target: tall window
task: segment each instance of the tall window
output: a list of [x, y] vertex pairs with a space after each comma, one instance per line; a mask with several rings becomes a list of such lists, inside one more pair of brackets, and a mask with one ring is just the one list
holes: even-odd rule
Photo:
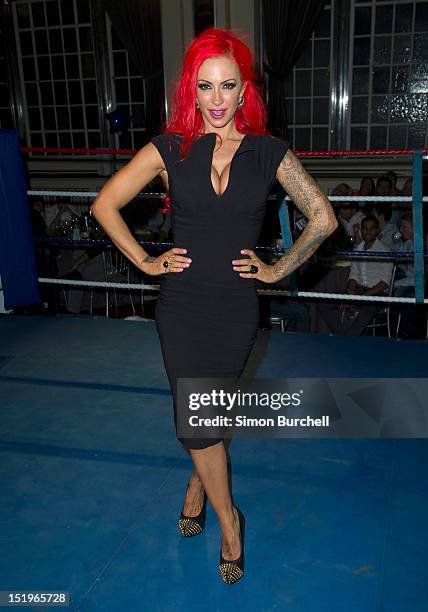
[[100, 133], [97, 90], [91, 21], [90, 5], [87, 0], [42, 0], [30, 2], [16, 0], [13, 4], [18, 53], [25, 98], [27, 142], [31, 146], [87, 148], [100, 146]]
[[416, 0], [411, 1], [391, 0], [384, 1], [366, 0], [355, 0], [351, 41], [353, 35], [351, 93], [350, 149], [381, 148], [411, 148], [427, 146], [428, 93], [428, 2]]
[[[428, 147], [428, 0], [352, 0], [350, 14], [345, 16], [349, 21], [350, 28], [349, 55], [349, 73], [341, 76], [348, 83], [349, 101], [345, 139], [349, 149], [383, 148], [387, 149]], [[334, 29], [331, 17], [336, 5], [334, 0], [326, 8], [309, 43], [299, 59], [288, 80], [286, 93], [289, 129], [289, 137], [296, 149], [317, 150], [330, 148], [329, 129], [329, 107], [335, 84], [329, 73], [331, 62], [331, 41], [340, 39], [341, 32]]]
[[324, 10], [319, 22], [309, 42], [291, 73], [286, 85], [286, 95], [289, 131], [288, 136], [294, 148], [300, 150], [325, 150], [329, 148], [329, 107], [331, 83], [330, 73], [331, 57], [332, 23], [332, 9], [328, 5]]
[[[99, 97], [96, 78], [93, 34], [89, 0], [16, 0], [13, 4], [20, 75], [23, 85], [27, 143], [32, 146], [55, 147], [99, 148], [101, 143], [100, 130]], [[107, 17], [108, 50], [112, 80], [113, 107], [128, 113], [133, 118], [129, 133], [115, 135], [115, 147], [140, 149], [145, 142], [144, 113], [144, 82], [135, 69]]]

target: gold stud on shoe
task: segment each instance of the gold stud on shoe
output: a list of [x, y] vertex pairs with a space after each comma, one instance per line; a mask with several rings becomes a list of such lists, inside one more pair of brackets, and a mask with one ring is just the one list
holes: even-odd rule
[[203, 530], [205, 525], [206, 515], [206, 507], [207, 497], [204, 492], [204, 499], [201, 511], [197, 516], [193, 517], [188, 517], [184, 515], [182, 510], [178, 524], [181, 534], [185, 537], [192, 537], [200, 534]]
[[222, 578], [224, 582], [228, 584], [232, 584], [240, 579], [244, 574], [243, 570], [234, 562], [224, 562], [226, 563], [221, 563], [219, 567]]
[[195, 520], [189, 517], [190, 518], [180, 518], [178, 522], [179, 528], [183, 536], [187, 537], [191, 537], [202, 533], [203, 529], [199, 523]]

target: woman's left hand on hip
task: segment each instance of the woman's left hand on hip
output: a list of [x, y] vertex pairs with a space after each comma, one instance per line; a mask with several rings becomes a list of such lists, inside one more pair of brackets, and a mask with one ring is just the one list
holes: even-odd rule
[[246, 278], [256, 278], [256, 279], [266, 283], [273, 283], [277, 280], [274, 275], [273, 266], [265, 263], [259, 259], [253, 250], [247, 249], [242, 249], [241, 254], [249, 256], [247, 258], [232, 260], [233, 268], [235, 271], [239, 272], [239, 276]]

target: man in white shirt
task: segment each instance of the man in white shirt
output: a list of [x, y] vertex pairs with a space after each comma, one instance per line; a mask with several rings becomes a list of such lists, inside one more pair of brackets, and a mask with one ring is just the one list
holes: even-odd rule
[[[393, 268], [392, 260], [370, 260], [365, 258], [360, 260], [353, 260], [345, 293], [352, 295], [381, 296], [385, 295], [390, 286]], [[350, 307], [352, 316], [344, 317], [341, 333], [345, 335], [360, 335], [371, 321], [376, 312], [382, 308], [382, 303], [358, 302]], [[354, 250], [358, 252], [391, 252], [389, 248], [378, 239], [379, 224], [375, 216], [367, 215], [363, 220], [361, 224], [362, 241]]]
[[[370, 260], [362, 259], [353, 259], [344, 291], [351, 295], [385, 295], [391, 280], [393, 265], [391, 261], [383, 260]], [[330, 303], [328, 308], [320, 307], [319, 311], [326, 323], [330, 332], [340, 335], [360, 335], [376, 313], [384, 305], [381, 303], [353, 302], [346, 306], [345, 315], [342, 320], [342, 307], [337, 303]], [[355, 247], [355, 251], [391, 252], [391, 251], [376, 238], [379, 228], [377, 219], [371, 215], [366, 215], [361, 224], [362, 242]]]
[[[394, 290], [393, 295], [399, 297], [415, 297], [415, 279], [414, 260], [406, 260], [399, 264], [397, 271], [397, 275], [394, 284]], [[410, 339], [417, 338], [418, 319], [423, 315], [423, 309], [412, 304], [404, 304], [399, 306], [398, 310], [401, 316], [399, 334], [401, 338]], [[406, 213], [401, 218], [399, 222], [399, 229], [404, 241], [400, 251], [410, 253], [414, 251], [414, 237], [412, 213]]]
[[403, 242], [396, 224], [391, 222], [392, 212], [391, 204], [379, 202], [374, 205], [373, 212], [374, 216], [377, 218], [379, 225], [379, 233], [377, 237], [380, 241], [392, 251], [401, 251]]

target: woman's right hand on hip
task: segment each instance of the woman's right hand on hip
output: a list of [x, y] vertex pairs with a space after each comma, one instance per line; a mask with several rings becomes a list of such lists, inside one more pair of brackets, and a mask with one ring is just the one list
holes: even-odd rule
[[190, 266], [191, 259], [185, 256], [188, 250], [174, 247], [157, 257], [146, 256], [142, 261], [140, 267], [143, 272], [149, 275], [156, 276], [172, 272], [181, 272]]

